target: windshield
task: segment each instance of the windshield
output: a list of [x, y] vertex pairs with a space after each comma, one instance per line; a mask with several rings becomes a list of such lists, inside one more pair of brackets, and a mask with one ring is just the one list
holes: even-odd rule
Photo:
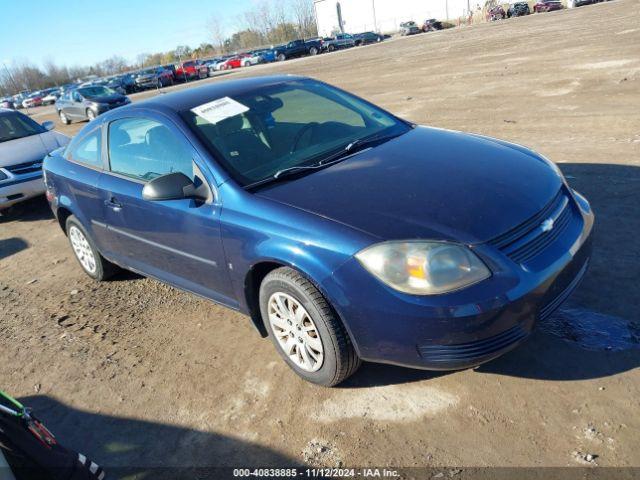
[[342, 150], [355, 140], [374, 137], [385, 138], [400, 135], [411, 128], [408, 124], [368, 103], [337, 89], [313, 80], [294, 80], [262, 88], [255, 91], [223, 98], [182, 113], [184, 119], [236, 181], [243, 185], [248, 185], [270, 178], [283, 169], [314, 164]]
[[4, 112], [0, 114], [0, 142], [8, 141], [43, 133], [46, 131], [42, 126], [30, 118], [23, 114], [18, 112]]
[[82, 96], [91, 98], [96, 97], [103, 97], [112, 95], [116, 94], [116, 92], [107, 87], [101, 86], [93, 86], [89, 87], [84, 87], [77, 90]]

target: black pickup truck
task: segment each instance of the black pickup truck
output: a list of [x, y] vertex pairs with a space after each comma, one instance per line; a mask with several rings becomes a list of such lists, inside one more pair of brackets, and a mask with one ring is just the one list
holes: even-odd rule
[[322, 48], [322, 39], [316, 39], [304, 40], [300, 39], [298, 40], [294, 40], [284, 45], [274, 48], [276, 60], [281, 61], [291, 58], [299, 57], [307, 55], [315, 55], [321, 52]]

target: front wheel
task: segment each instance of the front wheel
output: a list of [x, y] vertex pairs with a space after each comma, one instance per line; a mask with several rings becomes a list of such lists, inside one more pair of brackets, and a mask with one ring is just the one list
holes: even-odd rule
[[277, 58], [278, 61], [282, 61], [286, 60], [286, 56], [282, 53], [278, 55]]
[[96, 115], [94, 111], [90, 109], [87, 109], [86, 111], [86, 115], [89, 121], [91, 121], [95, 119], [96, 117]]
[[59, 112], [59, 117], [61, 121], [64, 125], [68, 125], [72, 122], [70, 120], [65, 113], [61, 110]]
[[66, 219], [66, 232], [74, 254], [85, 273], [95, 280], [100, 281], [107, 279], [117, 271], [118, 267], [104, 259], [95, 246], [91, 238], [75, 216], [71, 215]]
[[312, 283], [295, 270], [287, 267], [283, 267], [270, 272], [263, 281], [260, 287], [260, 308], [263, 321], [276, 348], [283, 359], [299, 376], [310, 382], [325, 386], [333, 386], [342, 382], [357, 370], [361, 363], [342, 322], [327, 301]]
[[312, 56], [316, 55], [318, 52], [317, 48], [313, 47], [311, 47], [309, 51], [309, 54]]

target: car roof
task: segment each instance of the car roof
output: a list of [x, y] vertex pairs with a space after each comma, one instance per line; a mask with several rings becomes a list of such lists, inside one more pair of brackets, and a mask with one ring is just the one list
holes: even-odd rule
[[156, 96], [138, 103], [131, 106], [153, 108], [168, 108], [175, 111], [185, 111], [213, 100], [227, 96], [239, 95], [272, 85], [297, 80], [306, 79], [306, 77], [291, 75], [272, 75], [233, 80], [222, 80], [214, 83]]
[[10, 114], [12, 115], [16, 114], [23, 115], [25, 115], [20, 112], [12, 109], [3, 108], [0, 108], [0, 116], [5, 116]]

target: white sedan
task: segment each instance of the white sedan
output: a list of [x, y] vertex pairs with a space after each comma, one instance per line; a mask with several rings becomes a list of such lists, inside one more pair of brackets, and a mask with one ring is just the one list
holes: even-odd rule
[[253, 66], [251, 65], [256, 65], [263, 62], [263, 58], [260, 54], [253, 52], [252, 51], [249, 55], [242, 59], [242, 61], [241, 65], [244, 67]]
[[47, 94], [47, 95], [42, 98], [42, 104], [44, 105], [48, 105], [53, 104], [56, 102], [60, 95], [59, 91], [54, 91]]
[[42, 164], [44, 157], [54, 150], [64, 146], [70, 141], [69, 137], [53, 130], [54, 122], [45, 122], [41, 125], [25, 115], [17, 111], [6, 109], [0, 109], [0, 211], [29, 198], [43, 194], [45, 190], [42, 175]]

